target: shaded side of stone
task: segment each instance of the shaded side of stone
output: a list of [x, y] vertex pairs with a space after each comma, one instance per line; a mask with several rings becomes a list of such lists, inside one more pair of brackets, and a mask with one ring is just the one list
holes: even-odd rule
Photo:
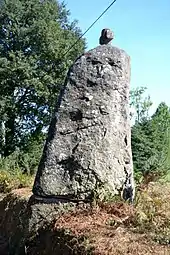
[[[20, 255], [31, 254], [29, 255], [38, 254], [57, 254], [55, 253], [57, 250], [58, 254], [65, 254], [65, 251], [67, 251], [67, 247], [64, 242], [67, 241], [67, 235], [65, 236], [63, 231], [53, 231], [54, 226], [54, 222], [64, 213], [75, 209], [77, 204], [66, 201], [62, 201], [54, 199], [44, 199], [38, 200], [33, 196], [30, 197], [31, 194], [28, 194], [28, 196], [18, 195], [14, 193], [11, 193], [6, 196], [0, 202], [0, 255]], [[59, 240], [62, 236], [62, 243], [55, 243], [55, 240]], [[41, 240], [44, 243], [37, 242]], [[52, 252], [52, 248], [56, 249]], [[64, 253], [61, 251], [64, 250]]]
[[35, 196], [32, 196], [28, 204], [27, 209], [27, 213], [29, 221], [27, 232], [25, 236], [25, 238], [30, 239], [30, 236], [32, 236], [36, 234], [40, 229], [45, 227], [57, 220], [64, 212], [72, 211], [77, 205], [78, 204], [67, 201], [63, 201], [56, 199], [52, 199], [48, 198], [38, 199], [37, 200]]
[[[0, 254], [6, 254], [15, 255], [24, 254], [24, 247], [23, 245], [25, 229], [26, 229], [28, 224], [27, 224], [29, 220], [27, 216], [27, 207], [28, 199], [26, 198], [20, 198], [16, 195], [12, 194], [8, 194], [8, 195], [4, 197], [4, 199], [0, 201], [0, 236], [2, 236], [6, 243], [0, 244], [0, 250]], [[4, 253], [1, 253], [3, 249], [4, 248]], [[1, 245], [6, 246], [4, 247], [2, 248]]]
[[35, 195], [44, 196], [65, 196], [69, 198], [84, 199], [91, 198], [95, 192], [103, 190], [108, 193], [114, 195], [121, 189], [125, 188], [124, 196], [128, 196], [130, 187], [133, 194], [134, 189], [133, 184], [133, 174], [129, 114], [128, 102], [129, 98], [130, 68], [130, 58], [124, 51], [110, 45], [101, 45], [78, 58], [69, 71], [65, 85], [61, 92], [56, 109], [49, 131], [48, 137], [37, 173], [34, 185], [33, 191]]

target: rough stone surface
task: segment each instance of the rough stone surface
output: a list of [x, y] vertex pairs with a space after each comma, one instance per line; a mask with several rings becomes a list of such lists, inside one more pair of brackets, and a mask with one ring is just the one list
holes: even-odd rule
[[[0, 255], [9, 255], [38, 254], [67, 254], [58, 252], [58, 253], [48, 252], [49, 246], [53, 247], [54, 238], [53, 240], [50, 235], [54, 222], [64, 213], [75, 210], [78, 206], [82, 205], [78, 203], [69, 203], [55, 199], [47, 198], [37, 198], [31, 194], [31, 190], [22, 188], [22, 189], [13, 191], [4, 197], [0, 202]], [[32, 253], [31, 248], [32, 244], [38, 249], [42, 249], [44, 244], [44, 252], [42, 253], [40, 252]], [[44, 238], [43, 243], [36, 243], [38, 237]], [[56, 232], [55, 240], [60, 237]], [[84, 204], [82, 208], [86, 208]], [[54, 246], [57, 247], [57, 244]]]
[[[0, 254], [9, 255], [7, 254], [15, 255], [26, 254], [24, 253], [20, 253], [21, 249], [22, 251], [24, 250], [23, 245], [23, 241], [25, 230], [27, 227], [29, 219], [27, 212], [27, 205], [30, 195], [22, 195], [22, 197], [21, 197], [14, 191], [3, 197], [5, 198], [1, 200], [0, 201]], [[22, 192], [25, 189], [21, 189]]]
[[59, 98], [55, 113], [49, 129], [48, 137], [34, 183], [33, 192], [35, 195], [49, 197], [54, 196], [78, 199], [85, 199], [92, 198], [95, 192], [107, 192], [113, 195], [122, 190], [123, 198], [132, 200], [134, 192], [131, 146], [131, 135], [129, 117], [129, 109], [128, 105], [130, 76], [130, 58], [124, 51], [108, 44], [99, 46], [79, 57], [69, 71], [64, 87], [61, 92]]

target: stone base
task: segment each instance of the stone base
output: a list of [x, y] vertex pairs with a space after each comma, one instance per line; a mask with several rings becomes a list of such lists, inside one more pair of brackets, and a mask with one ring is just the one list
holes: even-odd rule
[[63, 213], [67, 211], [72, 210], [76, 207], [79, 202], [75, 201], [76, 202], [71, 202], [67, 200], [58, 198], [44, 198], [36, 196], [32, 195], [34, 196], [31, 196], [28, 204], [27, 211], [29, 214], [29, 218], [28, 216], [29, 221], [28, 228], [28, 235], [36, 234], [38, 230], [58, 219], [59, 216]]
[[27, 254], [26, 252], [27, 248], [35, 237], [39, 233], [46, 228], [60, 217], [60, 215], [67, 211], [72, 210], [81, 202], [79, 201], [71, 202], [63, 199], [55, 198], [43, 198], [36, 196], [32, 195], [30, 190], [24, 195], [24, 189], [14, 191], [3, 198], [0, 202], [0, 236], [7, 242], [3, 244], [5, 244], [8, 250], [5, 254], [9, 254], [14, 255]]

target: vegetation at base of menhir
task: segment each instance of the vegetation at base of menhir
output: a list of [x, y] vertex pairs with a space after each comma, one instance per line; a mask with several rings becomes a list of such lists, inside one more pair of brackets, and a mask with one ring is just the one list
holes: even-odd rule
[[146, 89], [142, 87], [131, 91], [131, 106], [135, 108], [137, 114], [133, 116], [135, 123], [132, 127], [132, 148], [134, 167], [135, 173], [138, 180], [141, 176], [146, 176], [151, 173], [159, 176], [166, 173], [170, 166], [168, 156], [169, 158], [170, 142], [170, 110], [164, 102], [160, 103], [154, 114], [149, 118], [149, 111], [152, 104], [150, 97], [144, 97], [144, 93]]
[[[85, 47], [85, 42], [83, 38], [64, 56], [69, 47], [80, 37], [81, 32], [77, 25], [76, 21], [70, 23], [69, 16], [69, 12], [64, 4], [54, 0], [46, 0], [42, 1], [32, 0], [6, 0], [0, 2], [0, 82], [1, 86], [0, 101], [0, 155], [5, 158], [17, 152], [17, 156], [24, 161], [32, 160], [33, 150], [39, 159], [44, 141], [43, 132], [47, 130], [55, 104], [59, 89], [63, 83], [67, 70], [76, 57], [84, 51]], [[30, 161], [31, 167], [34, 167], [34, 163]]]

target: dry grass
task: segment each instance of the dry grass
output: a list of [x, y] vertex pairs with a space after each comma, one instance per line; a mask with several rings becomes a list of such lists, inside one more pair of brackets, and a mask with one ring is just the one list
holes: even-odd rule
[[32, 188], [31, 187], [27, 187], [25, 188], [15, 189], [11, 191], [11, 194], [18, 197], [27, 198], [27, 200], [30, 196], [31, 198], [32, 192]]
[[3, 193], [7, 193], [14, 189], [16, 189], [28, 187], [32, 187], [34, 179], [34, 176], [27, 175], [22, 173], [21, 171], [17, 171], [13, 173], [6, 171], [0, 170], [0, 192]]
[[[105, 203], [99, 203], [95, 206], [79, 206], [73, 211], [63, 213], [47, 231], [48, 233], [52, 233], [50, 239], [50, 247], [52, 246], [54, 250], [61, 241], [62, 237], [63, 243], [68, 250], [72, 252], [66, 254], [84, 254], [105, 255], [139, 255], [170, 255], [170, 183], [151, 183], [146, 187], [142, 187], [137, 193], [136, 201], [134, 206], [128, 204], [121, 201]], [[26, 196], [27, 197], [31, 195], [31, 190], [28, 188], [13, 190], [12, 193], [20, 197]], [[59, 233], [63, 233], [61, 237]]]
[[155, 241], [162, 244], [170, 244], [170, 184], [150, 183], [150, 184], [147, 189], [145, 189], [139, 193], [137, 198], [136, 205], [136, 216], [134, 220], [134, 225], [136, 225], [136, 231], [142, 233], [146, 233]]
[[104, 255], [109, 254], [122, 255], [126, 254], [137, 255], [148, 255], [153, 254], [166, 255], [170, 254], [170, 198], [170, 184], [165, 184], [153, 183], [139, 192], [137, 196], [136, 206], [134, 207], [122, 202], [112, 203], [103, 203], [94, 208], [88, 209], [77, 209], [76, 211], [67, 213], [63, 215], [56, 221], [54, 229], [56, 230], [63, 229], [78, 239], [76, 240], [82, 240], [83, 235], [85, 241], [83, 245], [91, 249], [91, 254], [99, 255], [100, 254]]

